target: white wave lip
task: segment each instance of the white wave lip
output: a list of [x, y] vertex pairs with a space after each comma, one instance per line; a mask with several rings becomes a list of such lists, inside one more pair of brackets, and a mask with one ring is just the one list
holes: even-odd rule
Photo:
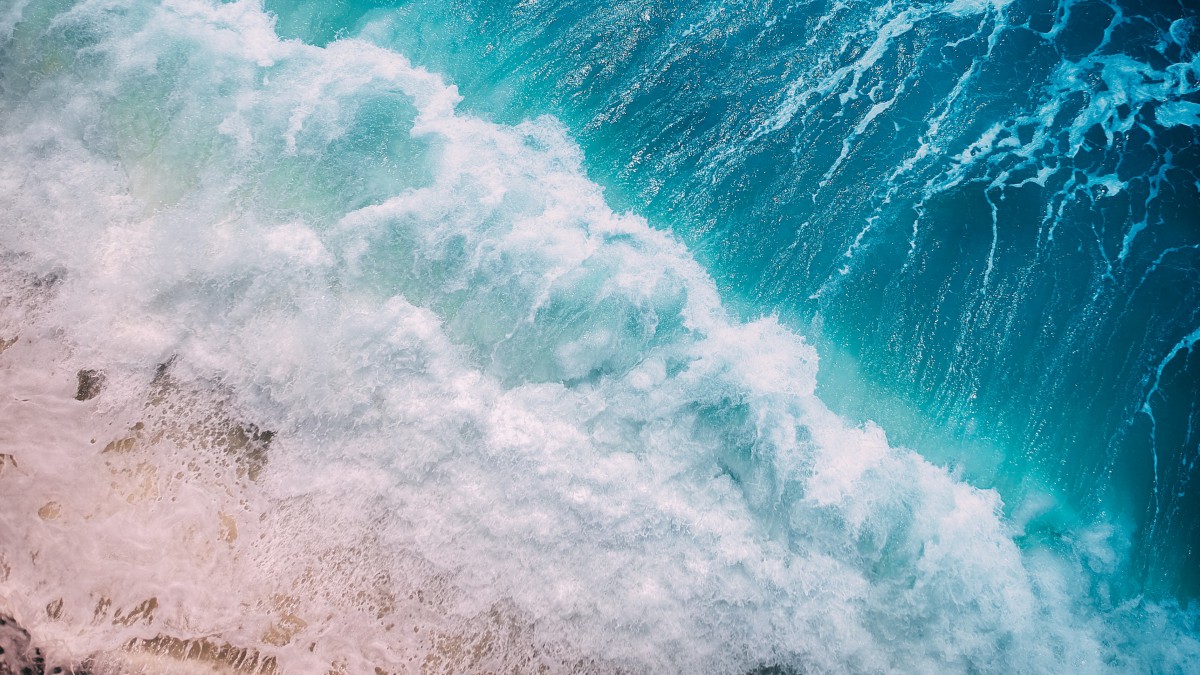
[[[740, 323], [724, 311], [712, 282], [681, 245], [637, 216], [614, 213], [584, 173], [579, 150], [552, 118], [507, 127], [459, 113], [457, 90], [396, 54], [350, 39], [319, 48], [278, 40], [257, 3], [180, 0], [159, 6], [132, 1], [80, 3], [57, 15], [32, 1], [7, 18], [0, 179], [0, 243], [13, 263], [5, 331], [28, 339], [0, 355], [14, 396], [2, 452], [20, 468], [0, 472], [1, 607], [68, 659], [162, 636], [220, 641], [258, 650], [285, 672], [431, 672], [532, 671], [739, 672], [770, 664], [795, 664], [806, 672], [1051, 672], [1188, 668], [1200, 652], [1183, 612], [1152, 606], [1096, 608], [1081, 565], [1103, 565], [1108, 549], [1080, 561], [1019, 550], [994, 493], [971, 488], [908, 451], [889, 447], [880, 428], [850, 428], [815, 396], [815, 350], [772, 318]], [[232, 441], [206, 442], [234, 427], [246, 438], [271, 429], [264, 465], [231, 458]], [[83, 367], [104, 370], [106, 390], [93, 401], [70, 401], [70, 374]], [[52, 272], [60, 279], [43, 294], [21, 279]], [[1150, 622], [1162, 628], [1153, 640], [1135, 634]], [[48, 419], [62, 429], [45, 441]]]

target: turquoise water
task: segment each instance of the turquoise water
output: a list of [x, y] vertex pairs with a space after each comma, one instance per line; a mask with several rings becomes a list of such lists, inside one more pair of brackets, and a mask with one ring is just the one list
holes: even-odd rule
[[975, 484], [998, 487], [1012, 506], [1049, 495], [1057, 506], [1037, 515], [1039, 537], [1057, 538], [1080, 522], [1115, 521], [1131, 529], [1130, 592], [1200, 592], [1200, 492], [1191, 487], [1199, 448], [1197, 378], [1191, 350], [1200, 322], [1200, 197], [1197, 193], [1200, 14], [1178, 3], [1027, 2], [927, 3], [635, 2], [611, 6], [592, 2], [328, 3], [268, 2], [282, 34], [318, 43], [353, 34], [398, 50], [459, 84], [467, 108], [509, 123], [547, 113], [566, 121], [585, 149], [589, 174], [609, 188], [609, 199], [681, 235], [745, 315], [777, 314], [821, 342], [840, 362], [825, 357], [822, 382], [828, 400], [853, 417], [881, 421], [893, 437], [963, 471]]
[[[146, 374], [163, 362], [276, 433], [264, 498], [282, 511], [307, 498], [324, 509], [272, 534], [262, 566], [306, 570], [287, 597], [345, 598], [306, 606], [305, 636], [329, 633], [364, 594], [318, 586], [323, 571], [345, 569], [320, 541], [372, 542], [372, 578], [435, 580], [481, 602], [501, 602], [565, 656], [640, 672], [743, 672], [772, 665], [807, 672], [1196, 672], [1200, 651], [1194, 604], [1200, 591], [1200, 376], [1200, 11], [1180, 3], [920, 2], [284, 2], [10, 0], [0, 7], [1, 248], [13, 267], [62, 280], [60, 296], [36, 316], [111, 373]], [[144, 630], [235, 636], [238, 630], [181, 612]], [[337, 648], [361, 654], [396, 638], [353, 624]], [[169, 565], [146, 578], [187, 588], [188, 577]], [[33, 567], [28, 588], [54, 586], [53, 570]], [[252, 596], [252, 583], [231, 572], [221, 583]], [[397, 600], [392, 625], [421, 614]], [[107, 592], [80, 585], [81, 607]]]

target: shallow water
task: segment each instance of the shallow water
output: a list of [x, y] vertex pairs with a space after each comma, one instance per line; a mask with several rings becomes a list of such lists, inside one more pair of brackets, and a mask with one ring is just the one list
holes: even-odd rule
[[[4, 376], [13, 395], [0, 468], [3, 608], [69, 659], [202, 639], [260, 651], [286, 672], [638, 671], [739, 672], [774, 664], [810, 672], [1188, 672], [1200, 659], [1195, 613], [1179, 608], [1196, 594], [1196, 381], [1198, 84], [1195, 12], [1176, 5], [905, 4], [477, 3], [24, 2], [0, 10], [0, 236], [4, 265]], [[104, 373], [98, 395], [75, 401], [79, 369]]]

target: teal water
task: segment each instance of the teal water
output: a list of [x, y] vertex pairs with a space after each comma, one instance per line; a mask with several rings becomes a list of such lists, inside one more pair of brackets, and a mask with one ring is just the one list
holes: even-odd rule
[[[156, 476], [174, 476], [139, 517], [108, 528], [109, 511], [49, 523], [0, 501], [1, 608], [76, 658], [158, 635], [203, 636], [266, 650], [291, 672], [1195, 672], [1200, 661], [1200, 16], [1194, 7], [1170, 2], [218, 2], [214, 0], [9, 0], [0, 4], [0, 290], [35, 307], [1, 328], [73, 344], [68, 368], [101, 368], [120, 398], [96, 414], [141, 409], [166, 372], [178, 388], [273, 431], [262, 482], [217, 491], [247, 514], [224, 567], [180, 524], [185, 514], [204, 513], [206, 484], [180, 477], [222, 463], [209, 442], [146, 451]], [[178, 532], [178, 551], [137, 568], [101, 545], [109, 535], [130, 549], [158, 551], [163, 531]], [[98, 621], [99, 607], [155, 598], [163, 609], [143, 622]], [[55, 541], [81, 541], [77, 568], [27, 554]], [[172, 406], [180, 427], [203, 428], [213, 419], [203, 406]], [[59, 473], [106, 485], [111, 477], [64, 465]], [[59, 489], [25, 482], [0, 500]], [[7, 438], [40, 437], [16, 420]]]
[[830, 401], [855, 418], [879, 420], [896, 439], [962, 471], [977, 485], [997, 487], [1039, 540], [1057, 540], [1081, 522], [1117, 522], [1132, 539], [1127, 593], [1200, 593], [1200, 493], [1193, 485], [1200, 446], [1200, 383], [1192, 350], [1200, 323], [1200, 151], [1197, 140], [1200, 106], [1200, 13], [1178, 2], [963, 2], [951, 3], [705, 2], [594, 2], [323, 3], [268, 2], [281, 34], [319, 44], [352, 34], [398, 50], [459, 84], [467, 108], [509, 123], [547, 113], [566, 121], [585, 149], [588, 173], [607, 187], [610, 199], [681, 235], [745, 315], [778, 314], [825, 346], [822, 387]]

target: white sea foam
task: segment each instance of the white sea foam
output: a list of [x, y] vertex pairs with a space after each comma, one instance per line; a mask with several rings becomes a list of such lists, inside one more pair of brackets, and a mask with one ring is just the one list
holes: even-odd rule
[[[850, 427], [815, 396], [816, 351], [772, 317], [741, 324], [726, 314], [710, 279], [677, 241], [634, 215], [614, 213], [583, 171], [580, 150], [549, 117], [507, 127], [458, 113], [456, 89], [397, 54], [350, 39], [323, 49], [277, 40], [256, 3], [179, 0], [161, 6], [96, 0], [48, 23], [16, 23], [4, 82], [25, 89], [0, 109], [0, 244], [8, 253], [4, 287], [11, 294], [0, 338], [22, 337], [0, 355], [8, 425], [0, 449], [18, 468], [0, 471], [0, 604], [63, 658], [136, 649], [138, 638], [208, 639], [257, 649], [288, 672], [406, 672], [551, 671], [736, 672], [771, 663], [795, 663], [807, 672], [1051, 672], [1187, 668], [1200, 654], [1184, 613], [1154, 605], [1097, 608], [1081, 556], [1020, 551], [995, 493], [971, 488], [907, 450], [891, 448], [879, 427]], [[80, 367], [106, 373], [101, 396], [81, 402], [71, 398]], [[1096, 560], [1113, 551], [1103, 533], [1082, 544]], [[1159, 635], [1145, 639], [1132, 631], [1153, 621]]]

